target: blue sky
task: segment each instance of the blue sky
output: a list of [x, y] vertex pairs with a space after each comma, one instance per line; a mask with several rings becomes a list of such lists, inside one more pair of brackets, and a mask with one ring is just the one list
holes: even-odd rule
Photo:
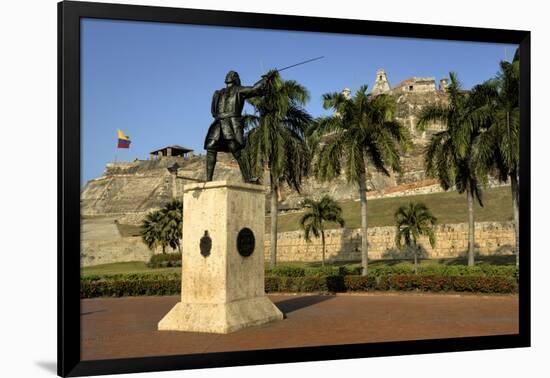
[[[304, 60], [323, 55], [324, 59], [283, 72], [283, 78], [296, 80], [309, 89], [311, 97], [306, 109], [314, 116], [326, 114], [321, 105], [321, 95], [348, 87], [354, 91], [363, 83], [372, 88], [377, 68], [384, 68], [392, 86], [409, 77], [434, 76], [437, 82], [451, 71], [456, 71], [465, 89], [493, 77], [498, 70], [498, 62], [507, 56], [510, 60], [516, 46], [511, 45], [346, 35], [323, 33], [297, 32], [142, 22], [83, 19], [81, 25], [81, 136], [82, 163], [81, 184], [100, 175], [109, 161], [131, 161], [136, 158], [146, 159], [150, 151], [167, 145], [176, 144], [192, 148], [198, 153], [204, 153], [202, 148], [205, 134], [211, 122], [210, 105], [213, 92], [224, 86], [224, 76], [230, 69], [239, 72], [243, 85], [252, 85], [268, 69], [286, 66]], [[116, 128], [122, 129], [133, 140], [129, 150], [116, 149]]]

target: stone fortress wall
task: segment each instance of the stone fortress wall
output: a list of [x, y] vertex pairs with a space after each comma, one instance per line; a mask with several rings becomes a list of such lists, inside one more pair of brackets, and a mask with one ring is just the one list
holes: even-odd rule
[[[118, 233], [112, 218], [103, 218], [94, 224], [87, 221], [83, 224], [83, 238], [81, 244], [81, 265], [85, 266], [128, 261], [140, 261], [147, 262], [153, 254], [142, 242], [140, 238], [135, 236], [123, 237]], [[482, 255], [503, 255], [512, 254], [515, 243], [515, 236], [512, 222], [477, 222], [475, 231], [476, 243], [476, 252]], [[449, 258], [462, 256], [466, 254], [468, 227], [467, 223], [437, 225], [436, 230], [436, 245], [433, 250], [425, 238], [421, 238], [422, 258]], [[322, 247], [320, 239], [313, 239], [308, 243], [304, 238], [303, 231], [292, 231], [278, 234], [277, 258], [279, 262], [306, 262], [321, 261]], [[326, 261], [361, 261], [361, 242], [360, 229], [347, 229], [331, 229], [326, 231]], [[395, 246], [395, 226], [368, 228], [369, 259], [392, 259], [411, 258], [410, 251], [398, 251]], [[265, 259], [269, 262], [270, 252], [270, 236], [266, 233], [264, 248]], [[167, 253], [177, 252], [168, 248]]]
[[[457, 224], [445, 224], [436, 226], [436, 243], [435, 248], [431, 248], [427, 239], [423, 237], [420, 241], [422, 248], [421, 258], [450, 258], [464, 256], [467, 250], [468, 228], [468, 223], [459, 223]], [[483, 255], [512, 255], [515, 242], [513, 222], [477, 222], [475, 230], [475, 239], [476, 253]], [[320, 239], [312, 239], [310, 243], [305, 240], [303, 231], [278, 233], [277, 260], [281, 262], [307, 262], [320, 261], [322, 257], [322, 245]], [[326, 261], [361, 261], [361, 236], [360, 229], [347, 229], [332, 229], [326, 231]], [[389, 226], [368, 228], [368, 251], [369, 259], [396, 259], [413, 257], [409, 251], [399, 251], [395, 245], [395, 227]], [[266, 234], [265, 253], [265, 258], [268, 262], [270, 255], [270, 237]]]

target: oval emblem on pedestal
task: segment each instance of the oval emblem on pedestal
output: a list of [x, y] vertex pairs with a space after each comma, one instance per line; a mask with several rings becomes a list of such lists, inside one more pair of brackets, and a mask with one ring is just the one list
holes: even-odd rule
[[208, 231], [205, 231], [203, 236], [200, 240], [200, 252], [202, 256], [206, 257], [210, 255], [212, 245], [212, 241], [208, 233]]
[[250, 229], [245, 227], [239, 231], [237, 238], [237, 249], [240, 255], [244, 257], [250, 256], [253, 252], [255, 248], [255, 237], [253, 231]]

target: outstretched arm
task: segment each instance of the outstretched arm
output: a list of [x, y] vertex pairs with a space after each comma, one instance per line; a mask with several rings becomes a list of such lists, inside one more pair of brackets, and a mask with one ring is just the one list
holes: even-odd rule
[[265, 90], [269, 81], [273, 79], [277, 71], [272, 70], [265, 75], [263, 75], [261, 79], [252, 86], [242, 87], [240, 91], [241, 95], [245, 98], [253, 97], [261, 95]]

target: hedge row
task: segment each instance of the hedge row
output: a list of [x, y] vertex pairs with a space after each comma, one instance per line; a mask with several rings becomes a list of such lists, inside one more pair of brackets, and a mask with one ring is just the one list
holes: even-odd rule
[[147, 265], [150, 268], [156, 268], [177, 267], [181, 267], [182, 255], [181, 253], [166, 253], [162, 254], [156, 254], [151, 257]]
[[[265, 280], [265, 291], [269, 293], [278, 292], [322, 292], [387, 291], [391, 290], [398, 291], [459, 292], [492, 293], [517, 293], [517, 282], [513, 278], [497, 276], [493, 277], [481, 276], [430, 276], [408, 275], [393, 275], [381, 277], [369, 276], [347, 276], [335, 275], [333, 276], [314, 276], [292, 277], [267, 276]], [[106, 296], [176, 295], [180, 292], [181, 281], [179, 278], [160, 278], [139, 280], [123, 279], [107, 280], [103, 279], [95, 280], [81, 280], [81, 298], [88, 298]]]
[[507, 277], [467, 276], [431, 276], [409, 275], [391, 275], [382, 277], [368, 276], [326, 276], [282, 277], [272, 276], [266, 277], [265, 288], [266, 292], [329, 292], [362, 291], [386, 291], [390, 290], [401, 291], [421, 291], [440, 292], [445, 291], [487, 293], [517, 293], [517, 283], [515, 279]]
[[[481, 265], [470, 267], [462, 265], [435, 265], [426, 265], [418, 267], [418, 275], [433, 276], [433, 275], [454, 276], [490, 276], [517, 277], [517, 268], [513, 266]], [[338, 275], [342, 276], [353, 275], [361, 275], [362, 266], [354, 265], [314, 267], [283, 266], [285, 265], [270, 269], [266, 269], [266, 276], [291, 277], [320, 276], [329, 276]], [[368, 269], [369, 276], [380, 277], [391, 275], [407, 275], [414, 274], [414, 265], [406, 263], [401, 263], [393, 265], [371, 266]]]
[[180, 280], [180, 273], [174, 272], [166, 273], [168, 272], [161, 273], [157, 273], [145, 272], [143, 273], [128, 273], [105, 275], [89, 275], [81, 276], [81, 281], [138, 281], [173, 280]]
[[[417, 274], [422, 275], [468, 276], [477, 276], [481, 275], [490, 276], [500, 276], [517, 277], [517, 268], [514, 266], [508, 266], [484, 264], [471, 267], [463, 265], [442, 265], [435, 264], [431, 265], [419, 265]], [[283, 265], [272, 268], [267, 268], [265, 272], [267, 276], [294, 277], [314, 276], [349, 275], [360, 275], [362, 269], [360, 265], [355, 264], [351, 265], [316, 267], [304, 267], [289, 265]], [[400, 263], [393, 265], [369, 266], [369, 275], [374, 276], [386, 276], [392, 274], [403, 274], [405, 275], [414, 273], [414, 266], [410, 263]], [[165, 254], [157, 254], [152, 256], [147, 266], [151, 268], [181, 267], [181, 254], [177, 253], [169, 253]]]
[[487, 276], [446, 276], [390, 275], [392, 276], [379, 277], [348, 276], [344, 277], [344, 285], [347, 291], [391, 290], [402, 291], [422, 291], [439, 292], [444, 291], [465, 292], [488, 293], [513, 293], [517, 292], [517, 281], [513, 278], [498, 276], [491, 277]]
[[109, 296], [113, 297], [130, 296], [172, 295], [176, 295], [180, 293], [181, 289], [181, 280], [177, 279], [167, 279], [151, 280], [83, 280], [80, 284], [80, 297], [85, 298], [104, 297]]

